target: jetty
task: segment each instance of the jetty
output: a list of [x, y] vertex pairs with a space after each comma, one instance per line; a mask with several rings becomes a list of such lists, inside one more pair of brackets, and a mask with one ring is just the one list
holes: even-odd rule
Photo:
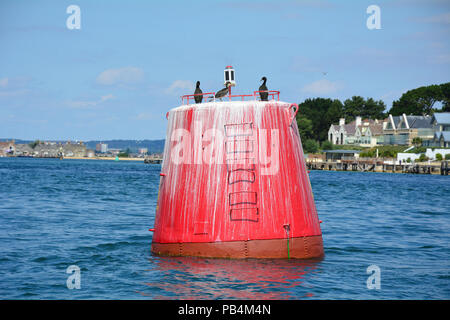
[[306, 159], [306, 165], [309, 170], [349, 171], [370, 172], [408, 173], [421, 174], [449, 175], [450, 171], [450, 161], [421, 162], [409, 163], [396, 163], [395, 159], [371, 158], [344, 158], [340, 160], [330, 161], [322, 161], [312, 158], [314, 159]]
[[144, 163], [149, 164], [161, 164], [163, 159], [162, 158], [161, 156], [151, 156], [149, 157], [145, 157], [144, 159]]

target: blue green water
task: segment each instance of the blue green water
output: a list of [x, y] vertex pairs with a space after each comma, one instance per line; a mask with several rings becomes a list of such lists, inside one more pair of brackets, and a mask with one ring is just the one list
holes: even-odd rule
[[[311, 171], [310, 176], [323, 233], [325, 257], [322, 261], [271, 260], [237, 260], [157, 257], [150, 253], [152, 234], [148, 229], [153, 226], [159, 179], [160, 165], [146, 165], [141, 162], [7, 158], [0, 158], [0, 299], [450, 299], [450, 177], [439, 176], [372, 173]], [[68, 276], [66, 270], [71, 264], [81, 268], [80, 289], [68, 289], [66, 283]], [[380, 290], [368, 289], [366, 268], [376, 264], [380, 269]]]

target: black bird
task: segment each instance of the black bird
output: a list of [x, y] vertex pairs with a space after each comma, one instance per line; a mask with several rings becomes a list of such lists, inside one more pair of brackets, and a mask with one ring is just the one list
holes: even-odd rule
[[218, 91], [215, 95], [215, 96], [216, 99], [220, 99], [221, 101], [223, 100], [221, 99], [227, 95], [229, 91], [228, 88], [231, 84], [230, 82], [226, 82], [225, 85], [226, 87]]
[[[268, 91], [268, 89], [266, 85], [267, 78], [265, 77], [261, 77], [263, 78], [259, 81], [263, 81], [263, 84], [259, 87], [259, 91]], [[268, 92], [260, 92], [260, 95], [261, 101], [268, 101]]]
[[196, 86], [195, 92], [193, 93], [197, 96], [194, 96], [195, 102], [197, 103], [201, 103], [203, 99], [202, 90], [200, 88], [200, 81], [197, 81]]

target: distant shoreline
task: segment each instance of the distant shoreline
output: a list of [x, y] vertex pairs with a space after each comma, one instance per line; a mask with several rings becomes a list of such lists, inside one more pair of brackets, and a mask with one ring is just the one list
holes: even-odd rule
[[[114, 157], [73, 157], [64, 157], [63, 160], [69, 159], [80, 160], [105, 160], [114, 161], [117, 159]], [[144, 161], [144, 158], [133, 158], [119, 157], [118, 160], [119, 161], [125, 160], [126, 161]]]
[[[117, 159], [114, 157], [65, 157], [61, 160], [103, 160], [114, 161]], [[0, 157], [1, 158], [24, 158], [43, 159], [60, 159], [57, 157], [21, 157], [10, 156], [6, 157]], [[142, 161], [142, 162], [146, 159], [142, 158], [130, 158], [120, 157], [119, 156], [118, 161]]]

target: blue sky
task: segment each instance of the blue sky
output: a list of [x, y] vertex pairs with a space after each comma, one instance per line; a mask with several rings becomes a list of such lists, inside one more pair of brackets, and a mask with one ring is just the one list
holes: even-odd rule
[[[262, 76], [267, 76], [269, 89], [280, 90], [282, 101], [297, 102], [314, 97], [329, 97], [344, 100], [354, 95], [382, 99], [388, 106], [404, 92], [415, 87], [450, 81], [450, 0], [337, 1], [326, 0], [270, 1], [113, 1], [109, 0], [85, 1], [41, 1], [1, 0], [0, 5], [0, 138], [63, 140], [160, 139], [165, 137], [166, 124], [165, 113], [180, 104], [180, 95], [192, 93], [195, 82], [200, 79], [203, 91], [216, 91], [223, 87], [223, 69], [229, 64], [235, 68], [237, 85], [233, 93], [250, 93], [258, 88]], [[369, 16], [365, 9], [374, 3], [381, 9], [381, 29], [369, 30], [365, 24]], [[81, 29], [69, 30], [66, 26], [68, 5], [79, 5], [81, 12]]]

